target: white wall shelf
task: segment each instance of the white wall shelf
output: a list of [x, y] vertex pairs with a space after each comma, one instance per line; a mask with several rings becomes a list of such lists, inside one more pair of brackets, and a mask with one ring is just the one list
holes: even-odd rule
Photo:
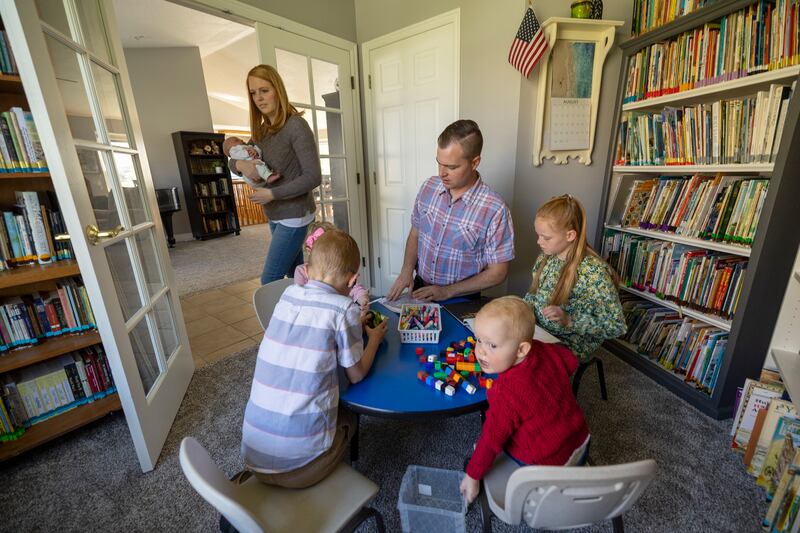
[[615, 173], [642, 174], [678, 175], [704, 173], [710, 174], [721, 173], [740, 173], [757, 174], [772, 173], [774, 165], [771, 163], [763, 164], [735, 164], [713, 165], [650, 165], [632, 166], [616, 165], [612, 168]]
[[781, 349], [773, 348], [771, 352], [773, 359], [776, 363], [780, 372], [787, 391], [795, 406], [800, 410], [800, 353], [796, 353]]
[[791, 66], [785, 68], [727, 81], [661, 96], [628, 103], [622, 106], [623, 111], [660, 108], [673, 103], [678, 103], [682, 106], [702, 101], [709, 101], [710, 95], [717, 99], [725, 98], [753, 93], [764, 86], [768, 87], [770, 84], [783, 82], [790, 83], [800, 74], [800, 66]]
[[745, 257], [749, 257], [751, 252], [751, 248], [745, 246], [735, 245], [683, 236], [671, 233], [652, 230], [648, 230], [632, 227], [623, 227], [616, 225], [605, 224], [606, 229], [648, 237], [661, 240], [694, 246], [701, 248], [723, 252]]
[[713, 326], [718, 327], [726, 331], [730, 331], [731, 327], [731, 322], [715, 316], [706, 314], [690, 308], [660, 298], [652, 293], [638, 290], [634, 288], [620, 285], [620, 288], [626, 292], [630, 293], [658, 304], [664, 307], [677, 311], [683, 315], [693, 318]]

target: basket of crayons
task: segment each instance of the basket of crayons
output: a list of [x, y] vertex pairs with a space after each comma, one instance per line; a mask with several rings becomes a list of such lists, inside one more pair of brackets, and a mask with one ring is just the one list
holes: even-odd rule
[[441, 308], [439, 304], [407, 304], [402, 306], [398, 327], [401, 343], [438, 343], [440, 333], [442, 328], [441, 315]]

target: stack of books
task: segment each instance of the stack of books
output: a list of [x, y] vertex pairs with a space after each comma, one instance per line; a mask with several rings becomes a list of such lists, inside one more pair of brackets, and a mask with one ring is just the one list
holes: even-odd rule
[[54, 240], [55, 235], [66, 234], [66, 228], [55, 195], [52, 191], [45, 192], [15, 191], [17, 202], [13, 210], [3, 211], [0, 217], [0, 270], [32, 263], [44, 264], [59, 260], [74, 259], [74, 254], [68, 240]]
[[31, 113], [19, 107], [13, 107], [6, 111], [0, 113], [0, 172], [47, 172], [48, 168], [35, 124]]
[[[227, 212], [226, 216], [222, 217], [208, 218], [202, 218], [203, 229], [205, 233], [215, 233], [234, 230], [236, 227], [236, 222], [234, 214], [231, 212]], [[221, 212], [225, 214], [225, 211]]]
[[[778, 0], [774, 2], [761, 1], [709, 23], [643, 49], [629, 59], [627, 84], [625, 88], [624, 101], [629, 102], [660, 96], [789, 66], [800, 63], [800, 38], [797, 0]], [[684, 2], [672, 0], [637, 0], [634, 8], [633, 29], [648, 30], [691, 10], [694, 4], [704, 0], [688, 0]], [[667, 8], [668, 16], [649, 16], [652, 11], [658, 13], [661, 6], [671, 5], [677, 8], [682, 3], [685, 9]], [[644, 18], [636, 15], [644, 9]]]
[[623, 340], [633, 344], [638, 352], [647, 357], [689, 384], [709, 395], [713, 394], [728, 340], [728, 332], [697, 320], [681, 316], [679, 312], [662, 307], [653, 302], [645, 301], [628, 294], [622, 294], [621, 300], [628, 328]]
[[618, 136], [615, 159], [615, 165], [705, 165], [767, 163], [774, 161], [778, 150], [792, 89], [787, 86], [773, 84], [768, 91], [759, 91], [757, 95], [678, 108], [666, 106], [661, 112], [639, 112], [631, 111], [622, 113]]
[[227, 179], [220, 179], [220, 180], [195, 183], [195, 195], [199, 197], [205, 197], [225, 195], [229, 195], [230, 191]]
[[101, 344], [77, 351], [68, 353], [55, 359], [0, 375], [0, 441], [18, 439], [24, 432], [25, 428], [81, 405], [92, 402], [116, 391], [108, 361]]
[[682, 236], [712, 241], [746, 245], [752, 244], [769, 186], [769, 180], [757, 177], [735, 176], [708, 176], [696, 175], [691, 177], [666, 177], [634, 181], [621, 218], [621, 226], [673, 233]]
[[748, 260], [742, 257], [629, 234], [614, 233], [605, 239], [604, 255], [609, 263], [619, 274], [623, 284], [637, 290], [654, 294], [657, 298], [694, 309], [702, 313], [718, 316], [727, 320], [733, 318], [743, 286]]

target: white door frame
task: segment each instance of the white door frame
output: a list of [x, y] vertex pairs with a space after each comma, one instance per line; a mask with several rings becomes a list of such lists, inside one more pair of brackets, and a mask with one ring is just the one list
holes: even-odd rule
[[[358, 45], [353, 42], [274, 14], [267, 11], [236, 0], [167, 0], [174, 3], [251, 26], [256, 22], [275, 27], [285, 31], [341, 49], [348, 53], [353, 84], [352, 94], [355, 125], [356, 154], [364, 154], [361, 108], [361, 100], [358, 61]], [[367, 236], [366, 243], [370, 243], [370, 220], [367, 214], [367, 194], [366, 187], [367, 177], [364, 171], [364, 157], [356, 157], [356, 170], [359, 184], [357, 193], [352, 200], [358, 204], [354, 207], [362, 211], [360, 234]], [[368, 250], [360, 250], [362, 255], [368, 258], [364, 271], [365, 278], [362, 282], [369, 280], [371, 285], [374, 278], [372, 271], [373, 254]]]
[[[457, 116], [459, 116], [460, 102], [460, 7], [431, 18], [376, 38], [361, 44], [362, 67], [361, 76], [365, 83], [365, 94], [364, 103], [367, 143], [367, 151], [365, 155], [368, 162], [368, 175], [372, 178], [371, 183], [373, 188], [377, 186], [377, 168], [375, 163], [377, 150], [375, 143], [375, 118], [372, 112], [371, 74], [372, 68], [370, 57], [371, 52], [376, 49], [446, 25], [453, 25], [453, 31], [454, 41], [453, 45], [455, 78], [453, 99]], [[380, 216], [377, 194], [369, 194], [370, 221], [372, 229], [371, 236], [372, 259], [375, 275], [370, 278], [372, 283], [371, 292], [376, 292], [376, 279], [381, 265], [380, 256], [381, 245], [380, 238]], [[432, 144], [436, 140], [431, 138]], [[407, 236], [403, 236], [404, 242]]]

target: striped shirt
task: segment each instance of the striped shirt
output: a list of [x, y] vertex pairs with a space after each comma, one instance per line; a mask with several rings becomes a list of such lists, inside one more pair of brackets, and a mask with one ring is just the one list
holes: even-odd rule
[[514, 235], [511, 214], [503, 199], [479, 178], [475, 185], [454, 202], [438, 176], [433, 176], [424, 183], [417, 196], [412, 215], [412, 224], [419, 232], [417, 274], [428, 284], [443, 286], [452, 284], [476, 275], [485, 269], [488, 265], [508, 262], [514, 258]]
[[337, 373], [337, 364], [347, 368], [358, 363], [363, 353], [362, 328], [360, 321], [360, 308], [347, 296], [341, 295], [331, 286], [311, 279], [305, 286], [292, 285], [285, 290], [275, 308], [260, 346], [249, 399], [244, 416], [241, 453], [246, 464], [265, 473], [287, 472], [302, 467], [329, 449], [336, 431], [339, 396]]

